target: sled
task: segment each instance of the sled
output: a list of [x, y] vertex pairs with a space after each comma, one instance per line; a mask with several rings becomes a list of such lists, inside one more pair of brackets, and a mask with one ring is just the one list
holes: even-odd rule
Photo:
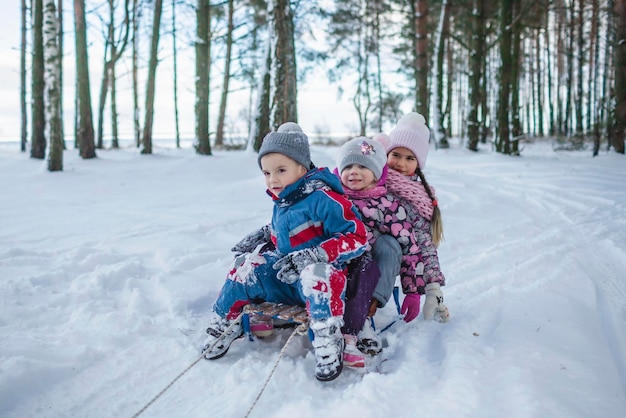
[[244, 314], [242, 318], [242, 325], [244, 332], [252, 342], [255, 338], [250, 328], [250, 315], [260, 315], [272, 318], [274, 322], [274, 328], [280, 328], [299, 327], [303, 333], [308, 330], [309, 317], [305, 307], [280, 303], [264, 302], [258, 304], [247, 304], [244, 309]]

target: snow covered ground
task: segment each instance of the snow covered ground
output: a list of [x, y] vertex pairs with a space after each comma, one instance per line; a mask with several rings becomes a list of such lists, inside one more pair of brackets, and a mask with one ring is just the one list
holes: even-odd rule
[[[549, 143], [526, 144], [521, 158], [503, 156], [485, 149], [476, 155], [455, 144], [451, 150], [431, 150], [425, 175], [437, 190], [443, 213], [446, 240], [438, 250], [448, 285], [442, 288], [453, 319], [447, 324], [424, 322], [421, 316], [410, 324], [398, 323], [385, 333], [388, 344], [379, 372], [364, 373], [348, 369], [335, 381], [323, 384], [314, 379], [314, 359], [307, 338], [293, 338], [260, 398], [256, 400], [291, 331], [283, 330], [263, 342], [236, 341], [225, 358], [210, 362], [201, 360], [140, 414], [144, 417], [482, 417], [624, 417], [626, 401], [626, 158], [610, 152], [593, 159], [590, 152], [553, 152]], [[272, 206], [256, 163], [256, 154], [245, 152], [217, 152], [211, 157], [199, 157], [190, 149], [155, 148], [155, 155], [143, 156], [135, 149], [98, 151], [98, 160], [81, 160], [74, 149], [65, 152], [65, 171], [49, 174], [45, 162], [30, 159], [11, 144], [0, 147], [0, 417], [132, 417], [198, 358], [196, 335], [186, 336], [181, 330], [201, 330], [231, 262], [230, 247], [244, 235], [269, 220]], [[316, 164], [333, 166], [337, 148], [312, 147]], [[392, 303], [378, 313], [377, 324], [384, 324], [395, 317]]]

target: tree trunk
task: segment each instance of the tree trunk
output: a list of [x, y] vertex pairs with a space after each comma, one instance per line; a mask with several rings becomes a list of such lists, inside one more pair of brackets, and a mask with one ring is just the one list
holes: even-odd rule
[[45, 60], [45, 75], [46, 82], [45, 95], [47, 136], [50, 144], [50, 150], [48, 158], [48, 171], [62, 171], [63, 167], [63, 140], [61, 127], [60, 100], [59, 67], [60, 57], [57, 44], [58, 38], [58, 29], [57, 14], [55, 0], [45, 0], [44, 21], [43, 33], [45, 46], [44, 50]]
[[139, 119], [140, 118], [139, 111], [139, 91], [138, 68], [139, 35], [140, 10], [138, 6], [138, 0], [133, 0], [133, 37], [132, 42], [133, 46], [132, 59], [132, 74], [133, 96], [133, 112], [134, 134], [136, 147], [140, 147], [141, 139], [141, 129]]
[[511, 74], [513, 65], [511, 57], [512, 37], [511, 31], [512, 17], [512, 0], [500, 0], [500, 57], [501, 63], [499, 71], [499, 88], [497, 108], [497, 114], [498, 126], [496, 142], [496, 151], [505, 154], [510, 154], [510, 135], [509, 126], [510, 104]]
[[615, 47], [615, 126], [613, 140], [612, 144], [616, 152], [623, 154], [625, 153], [626, 112], [626, 0], [615, 0], [615, 12], [617, 17]]
[[233, 0], [228, 0], [228, 25], [226, 43], [226, 54], [225, 59], [223, 84], [218, 119], [215, 144], [218, 147], [223, 147], [224, 125], [227, 102], [229, 91], [230, 72], [233, 36], [233, 32], [234, 28], [233, 21], [234, 4]]
[[180, 149], [180, 133], [179, 122], [178, 99], [177, 74], [178, 74], [177, 65], [177, 46], [176, 13], [175, 14], [176, 6], [176, 0], [172, 0], [172, 36], [173, 64], [173, 73], [174, 71], [173, 79], [174, 87], [173, 85], [174, 102], [176, 147]]
[[573, 149], [582, 149], [584, 145], [585, 130], [583, 109], [584, 93], [583, 85], [584, 79], [583, 73], [585, 68], [585, 38], [586, 36], [584, 28], [584, 4], [585, 0], [578, 0], [578, 13], [576, 13], [576, 22], [577, 32], [576, 30], [578, 44], [577, 57], [577, 92], [575, 98], [575, 105], [576, 125], [575, 134], [573, 137]]
[[271, 131], [270, 122], [270, 117], [271, 109], [270, 110], [271, 85], [272, 47], [271, 49], [272, 39], [271, 34], [266, 48], [265, 57], [265, 66], [262, 75], [262, 81], [260, 84], [260, 89], [258, 97], [257, 115], [255, 119], [256, 133], [254, 137], [254, 150], [258, 152], [262, 144], [264, 137]]
[[468, 83], [469, 85], [469, 101], [468, 124], [468, 149], [474, 151], [478, 151], [478, 147], [481, 123], [478, 118], [482, 92], [481, 83], [481, 78], [484, 76], [482, 71], [485, 51], [484, 50], [484, 34], [485, 30], [484, 9], [484, 0], [474, 0], [473, 5], [471, 47], [470, 55], [469, 59], [470, 71]]
[[31, 97], [32, 95], [32, 121], [31, 144], [31, 158], [36, 158], [41, 159], [45, 158], [46, 147], [45, 128], [44, 98], [45, 82], [44, 74], [43, 23], [43, 0], [33, 0], [32, 6], [33, 22], [33, 29], [32, 78]]
[[444, 80], [443, 67], [445, 52], [445, 46], [448, 28], [448, 23], [450, 12], [450, 6], [447, 0], [443, 0], [439, 26], [437, 33], [436, 48], [436, 75], [435, 79], [436, 87], [436, 109], [437, 115], [436, 128], [438, 131], [436, 138], [438, 148], [449, 148], [445, 126], [446, 112], [444, 108]]
[[275, 66], [273, 106], [273, 126], [275, 129], [284, 122], [297, 122], [298, 117], [297, 112], [297, 84], [296, 63], [293, 14], [289, 0], [275, 0], [273, 10], [276, 41], [276, 46], [274, 52]]
[[27, 34], [27, 11], [26, 0], [21, 0], [21, 31], [20, 54], [20, 97], [21, 119], [21, 135], [20, 148], [21, 152], [25, 152], [26, 148], [28, 132], [27, 131], [28, 118], [27, 109], [27, 89], [26, 85], [27, 79], [26, 58], [27, 40], [26, 38]]
[[[64, 131], [63, 90], [63, 67], [64, 45], [64, 30], [63, 7], [63, 0], [57, 0], [57, 9], [58, 31], [58, 48], [59, 60], [58, 64], [59, 68], [59, 94], [60, 116], [60, 123], [61, 137], [65, 139]], [[65, 142], [63, 139], [63, 149], [66, 149]]]
[[424, 116], [426, 120], [429, 120], [429, 94], [428, 81], [429, 69], [428, 40], [428, 0], [410, 0], [411, 18], [411, 23], [413, 39], [413, 55], [415, 75], [416, 97], [415, 109]]
[[78, 110], [76, 135], [79, 146], [79, 151], [82, 158], [92, 158], [96, 157], [92, 115], [88, 65], [87, 42], [85, 11], [85, 5], [84, 0], [74, 0], [75, 31], [76, 53], [77, 91]]
[[210, 69], [210, 45], [211, 41], [210, 26], [210, 10], [211, 6], [209, 0], [198, 0], [196, 12], [196, 19], [197, 27], [195, 48], [196, 52], [196, 80], [195, 84], [196, 94], [195, 114], [196, 120], [196, 142], [195, 146], [197, 154], [206, 155], [212, 155], [209, 134], [209, 95], [210, 81], [209, 77]]
[[154, 110], [155, 87], [156, 71], [158, 60], [158, 45], [160, 34], [160, 24], [162, 8], [162, 0], [155, 0], [154, 5], [153, 23], [152, 30], [151, 46], [148, 70], [148, 76], [146, 88], [145, 117], [142, 141], [143, 147], [141, 154], [152, 154], [152, 134]]
[[512, 136], [513, 138], [510, 149], [510, 154], [518, 155], [519, 151], [518, 147], [519, 141], [523, 131], [520, 115], [521, 108], [520, 101], [520, 70], [522, 66], [521, 41], [521, 33], [520, 0], [511, 0], [513, 11], [512, 22], [512, 31], [511, 35], [512, 41], [511, 61], [510, 92], [510, 104]]

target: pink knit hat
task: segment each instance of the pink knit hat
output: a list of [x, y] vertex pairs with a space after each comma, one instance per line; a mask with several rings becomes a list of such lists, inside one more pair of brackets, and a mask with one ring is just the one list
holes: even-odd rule
[[426, 125], [425, 118], [420, 114], [416, 112], [410, 112], [401, 117], [396, 126], [389, 134], [389, 141], [385, 146], [387, 154], [395, 148], [402, 147], [409, 149], [414, 153], [418, 161], [419, 167], [422, 171], [424, 169], [429, 149], [430, 129]]

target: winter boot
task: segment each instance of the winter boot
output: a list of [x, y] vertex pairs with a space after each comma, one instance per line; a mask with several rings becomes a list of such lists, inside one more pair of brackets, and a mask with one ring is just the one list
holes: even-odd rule
[[345, 345], [343, 353], [343, 362], [345, 366], [355, 368], [361, 368], [365, 367], [365, 359], [363, 354], [357, 347], [357, 336], [349, 334], [344, 334]]
[[372, 326], [372, 319], [368, 317], [365, 322], [363, 328], [358, 335], [357, 348], [362, 352], [366, 354], [373, 355], [379, 354], [382, 350], [382, 343], [376, 332]]
[[214, 360], [223, 357], [226, 353], [234, 340], [243, 336], [243, 329], [240, 317], [238, 320], [232, 321], [221, 317], [214, 312], [210, 319], [210, 323], [206, 331], [208, 335], [204, 342], [203, 351], [205, 359]]
[[261, 338], [269, 337], [273, 332], [274, 327], [272, 318], [268, 316], [257, 314], [251, 314], [249, 318], [250, 320], [250, 330], [256, 337]]
[[316, 378], [321, 381], [329, 381], [333, 380], [339, 376], [343, 369], [343, 361], [344, 339], [340, 329], [344, 321], [339, 317], [331, 317], [323, 320], [311, 320], [310, 327], [314, 337], [312, 344], [314, 349], [316, 360], [316, 366], [315, 370]]

